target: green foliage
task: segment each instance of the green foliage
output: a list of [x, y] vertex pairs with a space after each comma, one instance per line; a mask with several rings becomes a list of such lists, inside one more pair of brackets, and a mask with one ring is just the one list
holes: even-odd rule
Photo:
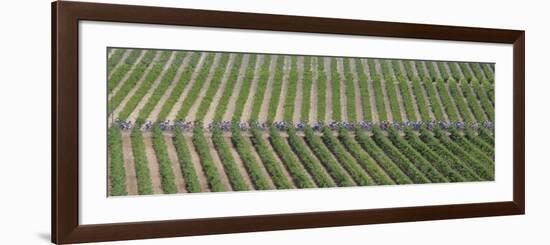
[[376, 161], [385, 171], [393, 180], [396, 184], [408, 184], [412, 183], [411, 179], [394, 163], [378, 145], [374, 142], [372, 138], [365, 133], [362, 129], [358, 128], [355, 131], [355, 137], [358, 143], [362, 146], [363, 150], [369, 153]]
[[272, 122], [276, 116], [277, 110], [279, 103], [282, 87], [284, 75], [285, 63], [285, 57], [283, 56], [278, 58], [272, 86], [271, 91], [271, 96], [269, 105], [268, 110], [267, 121]]
[[495, 154], [494, 149], [494, 145], [492, 145], [484, 141], [481, 137], [477, 135], [475, 131], [471, 129], [466, 129], [465, 131], [464, 129], [465, 136], [469, 141], [475, 145], [487, 155], [494, 159]]
[[400, 65], [400, 61], [396, 59], [393, 59], [392, 61], [391, 59], [392, 69], [396, 77], [400, 75], [404, 77], [406, 77], [406, 73], [405, 75], [402, 70]]
[[486, 154], [474, 144], [469, 141], [468, 139], [455, 129], [453, 129], [449, 132], [451, 133], [450, 138], [456, 143], [463, 149], [485, 166], [485, 168], [490, 169], [494, 169], [494, 164], [493, 155], [489, 156]]
[[384, 170], [379, 166], [376, 163], [361, 147], [346, 130], [340, 128], [338, 137], [342, 143], [348, 151], [357, 161], [363, 168], [372, 178], [377, 184], [382, 185], [394, 184], [390, 177], [384, 173]]
[[494, 180], [494, 172], [486, 168], [483, 163], [482, 163], [470, 155], [470, 153], [464, 149], [458, 144], [450, 139], [446, 132], [436, 128], [435, 133], [436, 137], [452, 152], [469, 166], [475, 173], [481, 177], [486, 180]]
[[416, 133], [410, 128], [405, 128], [405, 138], [410, 145], [436, 168], [442, 174], [451, 182], [461, 182], [465, 181], [464, 177], [463, 177], [456, 171], [451, 167], [452, 162], [445, 159], [444, 154], [441, 154], [432, 149], [424, 143]]
[[215, 128], [212, 133], [212, 139], [214, 146], [218, 153], [219, 157], [227, 175], [232, 187], [233, 191], [240, 191], [249, 190], [249, 188], [244, 180], [243, 176], [240, 173], [236, 163], [231, 153], [231, 150], [224, 137], [222, 132], [219, 128]]
[[464, 99], [464, 96], [457, 85], [455, 80], [451, 78], [448, 82], [450, 93], [458, 109], [463, 120], [463, 121], [470, 122], [474, 122], [475, 120], [472, 116], [472, 115]]
[[220, 177], [220, 173], [215, 164], [209, 151], [210, 147], [208, 144], [203, 132], [202, 125], [194, 125], [193, 132], [193, 137], [192, 141], [199, 156], [200, 160], [204, 173], [206, 177], [211, 191], [216, 192], [226, 191]]
[[488, 80], [492, 83], [494, 83], [494, 64], [482, 64], [482, 67], [485, 75]]
[[[456, 62], [450, 62], [446, 63], [448, 64], [451, 71], [452, 77], [453, 78], [456, 80], [458, 80], [462, 79], [462, 74], [460, 70], [459, 64]], [[448, 78], [447, 80], [449, 80]]]
[[305, 139], [311, 149], [320, 161], [325, 167], [335, 182], [339, 186], [354, 186], [355, 184], [347, 175], [342, 167], [333, 157], [329, 150], [322, 142], [319, 136], [315, 135], [315, 133], [312, 128], [307, 127], [305, 130]]
[[128, 194], [126, 188], [126, 175], [125, 170], [122, 143], [122, 135], [120, 131], [117, 126], [112, 126], [108, 132], [108, 145], [110, 165], [109, 166], [109, 173], [110, 195], [113, 196], [123, 196]]
[[247, 171], [250, 177], [252, 182], [257, 190], [263, 190], [272, 189], [269, 185], [267, 178], [262, 174], [260, 166], [256, 159], [253, 155], [251, 145], [246, 140], [237, 126], [231, 128], [232, 134], [231, 140], [234, 146], [240, 156]]
[[302, 92], [302, 96], [301, 113], [300, 120], [303, 121], [308, 121], [310, 112], [311, 101], [312, 79], [311, 57], [309, 56], [305, 56], [304, 59], [303, 83]]
[[138, 187], [138, 193], [141, 195], [146, 195], [153, 194], [153, 188], [150, 175], [150, 171], [148, 165], [148, 161], [145, 152], [145, 146], [143, 140], [143, 136], [138, 126], [133, 128], [131, 135], [132, 151], [133, 153], [136, 172], [136, 176]]
[[437, 62], [439, 73], [440, 71], [440, 78], [442, 78], [443, 80], [447, 80], [451, 77], [450, 76], [448, 72], [445, 64], [447, 63], [445, 62], [440, 61], [438, 62]]
[[412, 80], [417, 77], [418, 77], [415, 73], [413, 69], [413, 65], [412, 61], [408, 60], [401, 60], [405, 69], [408, 80]]
[[107, 64], [108, 72], [112, 72], [115, 67], [122, 59], [127, 49], [114, 49], [116, 50], [112, 51], [113, 53], [108, 60]]
[[223, 53], [211, 79], [208, 87], [203, 98], [200, 103], [196, 113], [195, 120], [202, 121], [205, 115], [208, 111], [208, 109], [213, 102], [213, 98], [216, 93], [222, 82], [223, 77], [228, 65], [229, 57], [229, 53]]
[[315, 157], [309, 151], [300, 136], [297, 135], [295, 129], [288, 129], [288, 142], [290, 146], [298, 158], [300, 159], [304, 166], [309, 172], [319, 187], [335, 187], [335, 185], [331, 179], [331, 178], [325, 171], [323, 167]]
[[332, 117], [331, 119], [335, 121], [341, 121], [342, 117], [341, 109], [340, 90], [340, 86], [341, 80], [339, 72], [337, 66], [337, 59], [335, 58], [331, 58], [331, 73], [330, 71], [331, 76], [332, 108]]
[[355, 59], [356, 71], [358, 78], [359, 90], [360, 88], [361, 101], [363, 117], [365, 121], [373, 121], [372, 115], [371, 112], [371, 106], [369, 98], [370, 98], [369, 94], [368, 79], [365, 73], [365, 72], [361, 59]]
[[482, 179], [463, 161], [456, 156], [448, 149], [439, 140], [435, 138], [431, 132], [423, 128], [420, 133], [420, 137], [425, 144], [441, 158], [452, 168], [458, 173], [466, 180], [471, 181], [478, 181]]
[[317, 57], [317, 81], [316, 79], [317, 85], [317, 120], [320, 121], [324, 121], [326, 117], [326, 108], [327, 104], [326, 99], [327, 96], [326, 91], [327, 86], [326, 82], [327, 78], [326, 76], [325, 69], [324, 58], [320, 57]]
[[349, 59], [347, 58], [343, 58], [343, 67], [346, 89], [346, 102], [348, 120], [347, 121], [353, 122], [357, 121], [356, 108], [355, 99], [356, 101], [355, 92], [354, 79], [350, 69]]
[[108, 102], [108, 112], [109, 114], [113, 112], [115, 108], [119, 106], [120, 104], [128, 94], [135, 86], [140, 80], [144, 74], [148, 66], [145, 61], [144, 62], [145, 57], [156, 57], [156, 51], [149, 50], [145, 53], [144, 57], [134, 68], [131, 72], [128, 79], [126, 80]]
[[439, 94], [441, 100], [443, 104], [448, 117], [450, 121], [455, 121], [453, 122], [460, 121], [460, 119], [458, 113], [452, 100], [450, 96], [447, 88], [444, 81], [440, 79], [436, 80], [436, 84]]
[[174, 81], [173, 81], [177, 72], [183, 61], [185, 54], [184, 52], [176, 52], [175, 57], [170, 66], [163, 75], [159, 84], [152, 94], [147, 102], [141, 109], [139, 112], [137, 122], [144, 122], [150, 114], [151, 112], [160, 100], [168, 88]]
[[233, 94], [233, 90], [237, 80], [238, 80], [239, 71], [242, 65], [243, 60], [243, 56], [244, 55], [240, 54], [235, 57], [234, 63], [231, 69], [230, 74], [225, 86], [224, 91], [219, 101], [215, 110], [214, 117], [214, 121], [221, 121], [223, 118], [223, 116], [227, 109], [231, 95]]
[[199, 61], [201, 56], [201, 52], [194, 52], [191, 57], [180, 77], [179, 80], [164, 103], [157, 117], [157, 121], [164, 121], [171, 111], [175, 104], [177, 102], [186, 86], [188, 85], [191, 79], [196, 67], [199, 65]]
[[418, 75], [421, 79], [430, 78], [430, 77], [426, 70], [427, 69], [423, 61], [415, 60], [417, 61], [412, 61], [415, 65]]
[[137, 59], [140, 55], [142, 51], [138, 49], [133, 49], [124, 61], [124, 63], [120, 64], [117, 69], [111, 72], [107, 83], [108, 93], [111, 93], [112, 91], [120, 82], [127, 74], [130, 71]]
[[[426, 106], [424, 101], [418, 102], [413, 101], [411, 94], [409, 90], [409, 86], [408, 83], [403, 76], [399, 75], [398, 78], [401, 95], [403, 99], [403, 103], [407, 117], [409, 121], [416, 121], [418, 120], [414, 106], [415, 103], [419, 106], [423, 105]], [[427, 114], [426, 108], [422, 108], [423, 109]]]
[[185, 120], [189, 111], [197, 99], [203, 86], [206, 82], [209, 72], [214, 68], [213, 64], [215, 57], [214, 53], [208, 53], [202, 66], [197, 76], [196, 76], [194, 84], [193, 84], [182, 103], [181, 107], [176, 116], [176, 120]]
[[470, 72], [470, 67], [468, 63], [460, 62], [462, 63], [459, 63], [461, 71], [464, 76], [464, 78], [468, 81], [469, 81], [474, 77], [471, 71]]
[[476, 79], [480, 80], [484, 80], [486, 79], [485, 75], [482, 70], [480, 63], [469, 63], [470, 67], [474, 73]]
[[477, 97], [479, 100], [484, 110], [485, 114], [490, 121], [494, 121], [494, 116], [495, 114], [493, 105], [489, 99], [487, 94], [485, 90], [475, 78], [471, 82], [473, 89], [477, 95]]
[[495, 101], [494, 90], [494, 86], [487, 80], [483, 80], [482, 85], [486, 92], [489, 99], [492, 103], [494, 106]]
[[191, 193], [201, 192], [201, 189], [197, 175], [194, 167], [189, 149], [180, 128], [176, 127], [173, 131], [174, 135], [173, 141], [176, 151], [181, 170], [185, 181], [187, 191]]
[[361, 167], [356, 161], [352, 155], [347, 152], [345, 148], [338, 140], [333, 134], [332, 130], [326, 127], [322, 128], [323, 134], [322, 138], [327, 148], [331, 150], [334, 155], [339, 161], [339, 163], [343, 166], [358, 185], [363, 186], [371, 185], [375, 185], [375, 183], [367, 173]]
[[441, 77], [436, 70], [436, 66], [435, 62], [431, 61], [425, 61], [425, 62], [427, 65], [428, 70], [430, 78], [430, 80], [433, 80], [441, 78]]
[[373, 127], [373, 139], [378, 145], [393, 161], [395, 163], [407, 174], [414, 183], [428, 183], [431, 181], [425, 177], [423, 173], [419, 171], [413, 163], [409, 161], [405, 155], [399, 151], [399, 149], [391, 143], [391, 141], [382, 133], [381, 129], [377, 127]]
[[311, 188], [315, 187], [314, 183], [311, 181], [306, 172], [301, 166], [300, 162], [293, 153], [287, 142], [285, 140], [279, 133], [275, 127], [271, 127], [269, 131], [270, 138], [269, 139], [274, 150], [277, 154], [293, 179], [293, 181], [298, 188]]
[[422, 84], [421, 84], [419, 79], [413, 79], [412, 82], [412, 86], [415, 98], [416, 103], [420, 113], [421, 119], [423, 121], [431, 121], [432, 119], [429, 113], [429, 107], [427, 103], [426, 104], [426, 99], [424, 95], [423, 90]]
[[494, 146], [495, 142], [494, 141], [494, 134], [489, 130], [484, 128], [480, 128], [478, 131], [478, 133], [479, 137], [487, 143]]
[[368, 59], [369, 70], [371, 75], [371, 77], [373, 80], [373, 86], [376, 104], [376, 106], [379, 118], [379, 121], [386, 121], [387, 119], [387, 114], [385, 106], [384, 95], [382, 85], [382, 83], [379, 75], [377, 75], [376, 68], [375, 64], [373, 59]]
[[252, 135], [251, 140], [259, 156], [270, 175], [275, 185], [279, 189], [289, 189], [293, 188], [293, 184], [288, 180], [284, 174], [283, 170], [279, 164], [275, 156], [267, 144], [266, 140], [262, 138], [262, 133], [258, 130], [253, 127], [250, 131]]
[[161, 182], [164, 193], [177, 193], [177, 188], [175, 182], [175, 178], [171, 164], [166, 147], [166, 145], [163, 134], [158, 126], [154, 126], [152, 134], [152, 142], [155, 153], [159, 166], [159, 170], [161, 178]]
[[[271, 57], [271, 55], [264, 56], [263, 62], [261, 68], [257, 86], [256, 91], [254, 91], [253, 105], [252, 108], [250, 121], [257, 121], [259, 116], [263, 100], [265, 96], [267, 84], [269, 79], [270, 71], [269, 69], [271, 64]], [[279, 58], [278, 56], [274, 56], [275, 58]]]
[[287, 88], [286, 97], [284, 102], [283, 111], [284, 111], [283, 118], [286, 121], [292, 121], [294, 113], [294, 106], [296, 98], [296, 93], [298, 81], [297, 56], [291, 56], [291, 66], [290, 70], [287, 84], [288, 84]]
[[477, 121], [480, 122], [486, 120], [485, 115], [479, 103], [478, 102], [477, 98], [472, 89], [468, 83], [464, 78], [460, 82], [462, 90], [463, 95], [465, 96], [469, 106]]
[[448, 179], [441, 174], [426, 158], [412, 147], [398, 132], [395, 128], [391, 127], [388, 130], [389, 138], [395, 147], [397, 147], [401, 153], [409, 159], [419, 171], [427, 177], [431, 182], [436, 183], [448, 182]]
[[397, 92], [394, 80], [390, 70], [389, 71], [388, 61], [386, 60], [379, 60], [384, 78], [384, 84], [386, 88], [387, 94], [389, 98], [390, 106], [394, 122], [402, 122], [403, 120], [400, 109]]
[[135, 92], [130, 98], [125, 105], [118, 115], [118, 118], [122, 120], [126, 120], [134, 110], [136, 107], [151, 88], [156, 80], [160, 75], [169, 58], [172, 54], [172, 52], [167, 52], [161, 51], [163, 52], [158, 63], [153, 66], [146, 76], [144, 80]]

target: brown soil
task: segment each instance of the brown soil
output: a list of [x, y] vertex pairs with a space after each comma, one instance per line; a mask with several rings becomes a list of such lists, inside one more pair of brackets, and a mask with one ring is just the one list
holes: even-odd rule
[[283, 56], [273, 55], [272, 54], [272, 58], [269, 69], [269, 76], [266, 87], [258, 118], [259, 121], [262, 122], [266, 121], [267, 119], [269, 107], [269, 103], [271, 99], [272, 93], [272, 87], [273, 85], [275, 72], [276, 68], [277, 60], [283, 58]]
[[150, 173], [153, 189], [154, 194], [163, 194], [163, 191], [161, 181], [161, 176], [160, 174], [158, 161], [155, 154], [152, 143], [152, 137], [150, 133], [144, 133], [143, 136], [144, 143], [145, 147], [145, 151], [147, 158], [148, 165]]
[[[233, 156], [233, 157], [241, 175], [246, 183], [250, 188], [252, 190], [254, 190], [254, 186], [248, 174], [240, 156], [234, 147], [229, 147], [230, 151]], [[224, 137], [226, 141], [227, 144], [231, 146], [232, 145], [230, 137]]]
[[[158, 62], [158, 61], [160, 57], [160, 52], [157, 51], [152, 63], [148, 66], [140, 79], [135, 85], [128, 93], [125, 97], [121, 102], [118, 107], [113, 110], [112, 115], [113, 118], [117, 118], [119, 113], [124, 107], [128, 101], [135, 93], [144, 81], [150, 71], [154, 65], [154, 63]], [[112, 123], [110, 119], [108, 123], [109, 125], [108, 124], [109, 127]], [[108, 116], [111, 117], [111, 115]]]
[[231, 120], [234, 112], [235, 110], [235, 104], [242, 86], [243, 81], [246, 73], [246, 69], [250, 58], [250, 54], [245, 54], [247, 55], [244, 55], [242, 60], [242, 64], [239, 71], [237, 80], [234, 87], [230, 98], [228, 104], [228, 106], [225, 113], [223, 117], [223, 120]]
[[256, 94], [258, 83], [259, 80], [261, 67], [264, 61], [263, 60], [265, 59], [265, 55], [258, 55], [256, 64], [255, 65], [254, 75], [251, 84], [250, 88], [250, 92], [245, 103], [243, 112], [240, 119], [242, 122], [246, 122], [250, 119], [250, 115], [251, 115], [254, 97]]
[[134, 158], [132, 150], [130, 135], [124, 132], [122, 136], [123, 153], [124, 165], [125, 169], [126, 181], [128, 195], [138, 195], [138, 189], [136, 173], [134, 162]]
[[109, 101], [118, 91], [122, 86], [129, 78], [131, 74], [135, 69], [142, 59], [144, 57], [145, 51], [142, 51], [136, 61], [129, 70], [123, 77], [119, 82], [113, 89], [109, 94], [108, 97]]
[[177, 155], [177, 152], [173, 143], [171, 134], [165, 134], [164, 138], [166, 143], [168, 155], [170, 160], [171, 164], [175, 177], [175, 181], [178, 192], [179, 193], [183, 193], [187, 192], [185, 185], [185, 182], [182, 174]]
[[326, 100], [326, 104], [325, 109], [326, 107], [326, 112], [324, 120], [325, 121], [327, 122], [332, 121], [333, 110], [332, 105], [332, 98], [333, 100], [332, 91], [333, 93], [331, 78], [331, 65], [330, 67], [331, 58], [327, 57], [323, 57], [325, 58], [322, 58], [322, 64], [320, 63], [319, 65], [324, 65], [324, 69], [326, 76], [326, 83], [327, 87], [326, 90], [326, 96], [327, 96]]
[[317, 118], [317, 111], [318, 95], [317, 91], [318, 87], [317, 76], [317, 64], [318, 59], [316, 58], [312, 58], [311, 66], [312, 76], [312, 84], [310, 94], [311, 99], [310, 104], [309, 120], [307, 121], [311, 122], [318, 121]]
[[180, 109], [184, 100], [189, 92], [189, 91], [193, 86], [199, 73], [203, 66], [207, 55], [207, 53], [202, 53], [190, 79], [187, 83], [186, 87], [185, 88], [172, 108], [166, 119], [171, 121], [175, 121], [176, 116]]
[[393, 121], [393, 117], [390, 104], [389, 99], [387, 92], [387, 89], [385, 85], [386, 83], [383, 77], [381, 69], [379, 60], [377, 59], [374, 60], [376, 69], [378, 74], [381, 74], [380, 77], [381, 84], [384, 101], [387, 117], [388, 121], [392, 122]]
[[350, 70], [352, 74], [354, 90], [355, 94], [355, 101], [356, 113], [357, 121], [363, 121], [364, 119], [362, 104], [362, 101], [369, 98], [362, 98], [361, 95], [358, 76], [356, 70], [355, 63], [355, 59], [353, 59], [349, 58], [349, 62]]
[[139, 113], [149, 100], [149, 99], [153, 94], [156, 89], [160, 84], [162, 80], [163, 77], [169, 69], [175, 58], [176, 54], [177, 53], [173, 52], [170, 57], [168, 61], [164, 66], [161, 72], [153, 83], [152, 85], [147, 92], [142, 98], [138, 104], [128, 118], [129, 121], [135, 122], [139, 115]]
[[205, 123], [208, 123], [212, 121], [215, 115], [214, 114], [217, 107], [225, 89], [227, 84], [227, 81], [231, 72], [232, 67], [236, 64], [234, 64], [235, 58], [235, 54], [231, 54], [228, 61], [228, 65], [223, 75], [220, 86], [219, 86], [218, 90], [214, 96], [211, 104], [209, 107], [208, 111], [205, 115], [204, 120]]
[[216, 53], [215, 56], [212, 66], [209, 68], [209, 72], [207, 77], [199, 92], [199, 95], [193, 103], [187, 115], [188, 121], [194, 121], [196, 117], [197, 111], [200, 104], [205, 96], [207, 91], [209, 87], [216, 69], [217, 69], [221, 58], [221, 53]]
[[297, 63], [298, 79], [296, 89], [296, 96], [294, 102], [294, 110], [293, 119], [291, 119], [295, 122], [301, 121], [301, 113], [302, 103], [309, 103], [309, 101], [303, 101], [303, 86], [304, 64], [304, 58], [303, 56], [299, 56], [298, 58], [297, 56]]
[[191, 52], [187, 52], [185, 57], [182, 63], [178, 68], [174, 77], [171, 83], [157, 104], [151, 112], [147, 120], [152, 121], [156, 121], [158, 115], [162, 109], [166, 101], [169, 97], [173, 90], [179, 82], [181, 76], [182, 76], [183, 72], [188, 65], [189, 62], [193, 53]]
[[232, 191], [232, 187], [226, 173], [225, 174], [225, 169], [217, 152], [214, 147], [211, 137], [206, 136], [208, 137], [204, 137], [207, 139], [207, 143], [209, 148], [210, 154], [217, 169], [219, 174], [220, 179], [224, 186], [226, 191]]
[[361, 64], [361, 66], [365, 71], [368, 77], [368, 83], [367, 81], [369, 98], [371, 107], [372, 117], [373, 122], [378, 122], [380, 121], [375, 96], [373, 84], [373, 79], [372, 79], [368, 65], [362, 60], [360, 60]]
[[[291, 60], [289, 56], [284, 56], [284, 67], [283, 69], [284, 73], [282, 81], [281, 89], [278, 106], [277, 107], [276, 115], [275, 116], [274, 121], [280, 121], [284, 120], [284, 107], [286, 99], [286, 95], [288, 91], [289, 75], [291, 63]], [[268, 91], [271, 92], [273, 91]]]
[[190, 152], [192, 162], [198, 178], [201, 191], [202, 192], [208, 192], [210, 191], [207, 179], [205, 175], [201, 164], [200, 163], [200, 159], [197, 153], [194, 145], [192, 141], [192, 137], [191, 136], [187, 136], [185, 135], [184, 137], [186, 141], [188, 148]]

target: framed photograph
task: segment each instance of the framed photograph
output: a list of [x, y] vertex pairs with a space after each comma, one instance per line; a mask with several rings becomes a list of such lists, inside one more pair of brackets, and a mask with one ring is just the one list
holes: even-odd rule
[[524, 85], [525, 31], [232, 12], [59, 1], [52, 4], [52, 243], [72, 243], [321, 227], [524, 214]]

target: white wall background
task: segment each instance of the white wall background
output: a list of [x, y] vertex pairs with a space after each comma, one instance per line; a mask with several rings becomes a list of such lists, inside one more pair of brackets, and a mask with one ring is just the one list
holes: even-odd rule
[[[550, 239], [547, 235], [550, 215], [550, 202], [547, 177], [550, 172], [547, 141], [548, 131], [540, 130], [543, 123], [549, 119], [548, 98], [550, 87], [548, 79], [550, 32], [546, 24], [550, 19], [544, 1], [420, 1], [392, 0], [366, 1], [340, 0], [336, 1], [226, 0], [172, 0], [164, 0], [157, 3], [176, 3], [184, 7], [223, 10], [378, 20], [518, 29], [526, 29], [526, 94], [526, 123], [527, 215], [516, 216], [361, 226], [268, 232], [120, 242], [115, 244], [340, 244], [388, 243], [427, 244], [511, 244], [524, 243], [547, 244]], [[6, 1], [0, 10], [1, 37], [0, 68], [0, 104], [1, 112], [0, 127], [3, 131], [0, 141], [0, 181], [2, 200], [0, 204], [0, 226], [3, 230], [0, 240], [2, 244], [47, 244], [50, 236], [50, 39], [50, 2], [44, 0]]]

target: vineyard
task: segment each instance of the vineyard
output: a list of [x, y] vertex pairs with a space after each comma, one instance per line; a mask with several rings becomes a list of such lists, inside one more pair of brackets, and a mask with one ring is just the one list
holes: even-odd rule
[[494, 181], [494, 64], [435, 61], [252, 54], [109, 48], [107, 61], [109, 194], [113, 196], [308, 188], [484, 181]]

